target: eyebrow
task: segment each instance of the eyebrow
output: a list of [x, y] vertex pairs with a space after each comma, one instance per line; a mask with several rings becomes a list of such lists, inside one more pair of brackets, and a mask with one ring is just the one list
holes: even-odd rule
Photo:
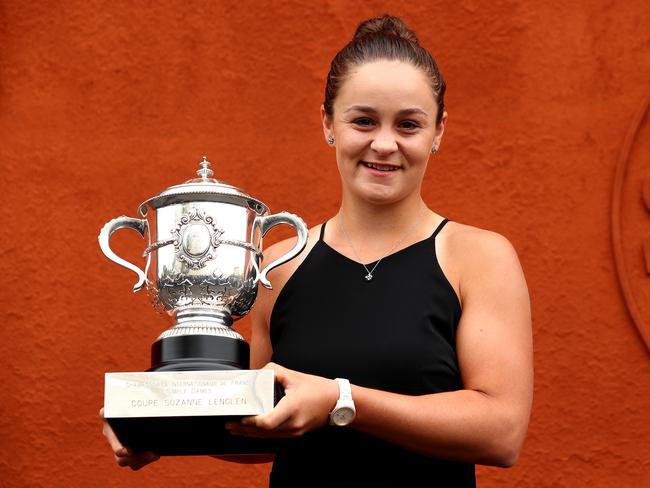
[[[360, 105], [353, 105], [344, 111], [345, 114], [351, 111], [359, 111], [364, 113], [375, 114], [377, 113], [377, 110], [370, 106]], [[421, 109], [417, 108], [406, 108], [398, 111], [397, 115], [401, 116], [418, 114], [427, 117], [429, 116], [428, 113]]]

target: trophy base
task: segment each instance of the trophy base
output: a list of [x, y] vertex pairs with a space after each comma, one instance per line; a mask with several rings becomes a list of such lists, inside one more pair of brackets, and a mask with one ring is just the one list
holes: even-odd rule
[[[129, 373], [105, 373], [105, 407], [104, 416], [122, 444], [136, 451], [152, 451], [162, 456], [252, 454], [274, 453], [282, 441], [234, 436], [223, 425], [229, 421], [236, 421], [246, 416], [269, 412], [283, 395], [282, 387], [274, 382], [273, 370], [241, 370], [226, 368], [215, 370], [213, 361], [187, 361], [176, 364], [168, 362], [157, 367], [176, 369]], [[196, 367], [203, 367], [203, 370], [184, 370], [192, 364]]]
[[128, 446], [136, 452], [151, 451], [161, 456], [220, 455], [245, 454], [267, 454], [274, 453], [277, 449], [280, 441], [276, 439], [268, 439], [250, 438], [232, 435], [224, 427], [224, 422], [240, 420], [240, 416], [225, 417], [219, 416], [191, 417], [161, 417], [115, 418], [107, 419], [110, 425], [123, 445]]

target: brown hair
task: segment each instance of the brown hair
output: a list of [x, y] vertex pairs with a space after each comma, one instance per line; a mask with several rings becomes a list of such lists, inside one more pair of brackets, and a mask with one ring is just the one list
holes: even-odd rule
[[366, 63], [381, 60], [395, 60], [407, 62], [423, 71], [428, 78], [438, 105], [437, 124], [441, 122], [444, 111], [444, 96], [446, 89], [446, 85], [436, 62], [430, 53], [420, 46], [416, 34], [406, 26], [402, 20], [396, 17], [385, 15], [367, 20], [359, 25], [352, 40], [338, 52], [332, 61], [330, 70], [328, 74], [325, 92], [324, 108], [329, 117], [333, 116], [333, 104], [341, 84], [346, 78], [351, 68]]

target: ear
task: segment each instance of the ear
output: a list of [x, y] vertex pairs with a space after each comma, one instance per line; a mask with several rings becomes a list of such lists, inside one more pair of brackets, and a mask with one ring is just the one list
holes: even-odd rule
[[331, 119], [325, 110], [324, 105], [320, 105], [320, 113], [322, 124], [324, 135], [326, 141], [331, 134], [333, 137], [332, 123]]
[[433, 146], [439, 148], [446, 124], [447, 123], [448, 115], [446, 111], [444, 111], [440, 124], [437, 124], [433, 144]]

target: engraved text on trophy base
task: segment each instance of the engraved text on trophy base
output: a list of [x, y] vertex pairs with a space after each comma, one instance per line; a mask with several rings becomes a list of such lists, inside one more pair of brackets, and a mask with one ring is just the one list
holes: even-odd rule
[[274, 403], [274, 374], [272, 370], [233, 370], [229, 371], [187, 371], [163, 372], [105, 373], [105, 418], [194, 416], [211, 415], [255, 415], [271, 411]]

